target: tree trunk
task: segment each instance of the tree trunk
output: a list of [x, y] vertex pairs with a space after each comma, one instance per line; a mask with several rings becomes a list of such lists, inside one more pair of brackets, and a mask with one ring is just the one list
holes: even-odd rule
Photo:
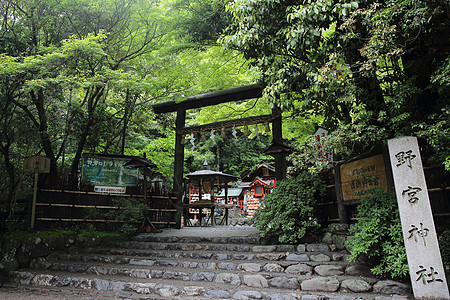
[[90, 88], [87, 93], [91, 92], [92, 94], [88, 98], [88, 119], [84, 127], [77, 145], [77, 149], [71, 166], [71, 170], [69, 178], [69, 183], [72, 189], [77, 189], [78, 184], [78, 175], [79, 163], [88, 137], [90, 133], [91, 127], [95, 121], [94, 111], [95, 112], [97, 105], [103, 94], [106, 88], [102, 87], [96, 87], [94, 88]]
[[50, 173], [46, 174], [41, 177], [40, 183], [50, 187], [55, 187], [58, 183], [58, 173], [55, 154], [53, 150], [52, 144], [50, 136], [48, 132], [48, 120], [45, 108], [44, 94], [42, 90], [38, 90], [37, 95], [33, 90], [30, 93], [31, 98], [37, 110], [39, 120], [39, 124], [38, 126], [40, 141], [46, 157], [50, 158]]
[[6, 228], [6, 222], [12, 208], [12, 204], [14, 195], [15, 188], [17, 183], [16, 180], [16, 173], [15, 168], [12, 162], [11, 163], [9, 152], [10, 144], [4, 144], [0, 146], [0, 151], [4, 158], [4, 164], [9, 178], [8, 189], [6, 192], [5, 206], [4, 211], [0, 212], [0, 232], [4, 232]]

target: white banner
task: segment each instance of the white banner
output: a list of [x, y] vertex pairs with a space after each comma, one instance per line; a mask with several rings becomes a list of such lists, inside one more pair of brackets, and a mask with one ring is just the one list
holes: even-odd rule
[[103, 193], [118, 194], [124, 194], [126, 191], [126, 187], [107, 186], [95, 186], [94, 189], [95, 192]]

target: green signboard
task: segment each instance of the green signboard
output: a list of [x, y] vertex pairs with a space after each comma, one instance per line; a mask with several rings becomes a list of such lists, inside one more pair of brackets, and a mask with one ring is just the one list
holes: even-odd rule
[[124, 165], [132, 159], [128, 158], [117, 158], [113, 157], [91, 156], [83, 156], [82, 177], [82, 182], [85, 183], [94, 185], [117, 186], [136, 186], [138, 182], [138, 169], [125, 167]]

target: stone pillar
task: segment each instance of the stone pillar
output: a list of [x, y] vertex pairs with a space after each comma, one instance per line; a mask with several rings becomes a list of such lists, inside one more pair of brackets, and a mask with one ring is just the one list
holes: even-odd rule
[[401, 137], [388, 141], [389, 154], [400, 215], [412, 286], [415, 299], [450, 299], [436, 233], [420, 154], [417, 139], [413, 137]]

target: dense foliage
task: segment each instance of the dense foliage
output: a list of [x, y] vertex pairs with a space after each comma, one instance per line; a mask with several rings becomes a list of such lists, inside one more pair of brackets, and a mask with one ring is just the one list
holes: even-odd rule
[[359, 1], [325, 0], [304, 1], [236, 0], [227, 5], [234, 18], [227, 34], [220, 40], [228, 47], [242, 51], [260, 71], [262, 80], [266, 85], [265, 95], [284, 109], [295, 112], [299, 122], [312, 113], [323, 117], [322, 125], [331, 131], [330, 144], [344, 159], [370, 150], [377, 143], [396, 136], [405, 135], [422, 136], [432, 164], [441, 164], [450, 158], [450, 151], [441, 146], [448, 143], [449, 78], [450, 46], [448, 40], [450, 25], [448, 11], [449, 7], [446, 1], [413, 1], [391, 0], [382, 2], [369, 0]]
[[[89, 1], [79, 0], [35, 0], [27, 1], [7, 0], [0, 3], [0, 16], [2, 24], [0, 28], [0, 163], [0, 187], [4, 192], [0, 197], [0, 231], [16, 200], [29, 195], [32, 177], [21, 172], [24, 157], [40, 154], [52, 159], [50, 174], [40, 176], [40, 186], [77, 188], [82, 153], [145, 155], [158, 166], [159, 175], [168, 178], [172, 176], [174, 138], [172, 130], [173, 115], [155, 116], [150, 106], [157, 101], [181, 100], [190, 95], [252, 82], [252, 72], [247, 68], [238, 69], [245, 65], [241, 55], [216, 45], [197, 47], [180, 31], [186, 28], [185, 20], [195, 16], [187, 9], [181, 14], [178, 6], [171, 2], [108, 0]], [[193, 36], [197, 29], [191, 28], [188, 35]]]
[[315, 210], [316, 201], [319, 197], [324, 195], [326, 187], [317, 175], [305, 172], [296, 177], [290, 178], [277, 182], [272, 193], [264, 197], [260, 206], [256, 211], [252, 221], [254, 225], [258, 228], [262, 237], [278, 237], [278, 242], [292, 244], [297, 243], [306, 235], [310, 235], [316, 231], [320, 226], [316, 217]]
[[394, 194], [384, 192], [383, 190], [378, 190], [373, 192], [371, 196], [362, 198], [358, 208], [357, 223], [349, 230], [353, 237], [349, 244], [351, 251], [350, 261], [355, 261], [360, 258], [367, 259], [368, 263], [372, 266], [372, 272], [376, 275], [384, 275], [392, 278], [403, 279], [408, 273], [408, 267], [401, 226], [396, 198]]

